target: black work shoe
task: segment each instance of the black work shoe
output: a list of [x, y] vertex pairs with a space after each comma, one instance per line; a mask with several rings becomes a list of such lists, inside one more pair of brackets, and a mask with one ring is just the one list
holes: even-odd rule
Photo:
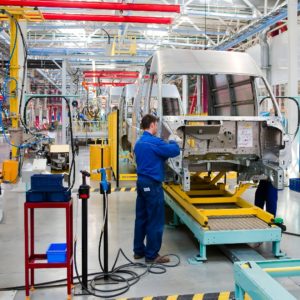
[[145, 259], [145, 262], [148, 263], [158, 264], [162, 264], [170, 262], [170, 258], [167, 256], [162, 256], [158, 255], [156, 258], [151, 260], [152, 259]]
[[134, 254], [134, 259], [142, 259], [144, 256], [145, 255]]

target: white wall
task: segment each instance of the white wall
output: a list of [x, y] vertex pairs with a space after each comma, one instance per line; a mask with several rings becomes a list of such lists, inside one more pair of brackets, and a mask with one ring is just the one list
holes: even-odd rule
[[[268, 39], [270, 47], [270, 53], [271, 75], [271, 85], [284, 84], [288, 82], [288, 33], [287, 31], [275, 37]], [[259, 66], [261, 66], [260, 49], [260, 45], [256, 45], [246, 50], [246, 52], [252, 56]], [[298, 81], [300, 81], [300, 45], [299, 43], [297, 66], [298, 64]], [[300, 40], [300, 25], [298, 25], [298, 36], [299, 36], [298, 40]]]

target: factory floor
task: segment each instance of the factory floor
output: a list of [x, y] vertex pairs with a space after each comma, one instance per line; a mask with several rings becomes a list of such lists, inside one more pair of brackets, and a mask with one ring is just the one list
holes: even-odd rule
[[[142, 277], [139, 282], [122, 295], [122, 298], [151, 296], [178, 295], [230, 291], [234, 291], [233, 265], [217, 247], [211, 246], [207, 250], [208, 262], [196, 265], [189, 264], [188, 259], [198, 254], [199, 248], [197, 242], [191, 233], [185, 226], [182, 225], [176, 228], [165, 226], [162, 250], [161, 254], [175, 253], [181, 258], [179, 266], [167, 269], [166, 273], [160, 274], [148, 274]], [[23, 206], [25, 198], [24, 185], [4, 185], [5, 193], [5, 215], [4, 220], [0, 226], [0, 288], [14, 286], [24, 285], [24, 259]], [[118, 249], [122, 248], [128, 257], [132, 258], [132, 244], [134, 221], [136, 192], [113, 192], [109, 197], [109, 209], [108, 213], [109, 227], [109, 266], [111, 267], [115, 259]], [[51, 210], [39, 210], [36, 214], [36, 252], [45, 252], [50, 243], [64, 242], [64, 212], [57, 209]], [[103, 197], [97, 193], [92, 193], [89, 203], [89, 211], [88, 215], [89, 229], [88, 243], [89, 247], [89, 272], [99, 272], [99, 266], [97, 257], [99, 234], [102, 223]], [[300, 194], [286, 189], [279, 192], [278, 215], [284, 218], [288, 231], [300, 233]], [[77, 261], [78, 267], [81, 273], [81, 216], [81, 203], [77, 199], [76, 194], [73, 194], [74, 208], [74, 227], [75, 233], [78, 238]], [[38, 289], [31, 293], [30, 299], [58, 299], [66, 299], [66, 287], [47, 289]], [[283, 234], [281, 248], [290, 257], [299, 258], [300, 238]], [[42, 282], [65, 278], [66, 272], [62, 269], [36, 270], [36, 282]], [[88, 169], [89, 163], [89, 155], [88, 148], [82, 146], [77, 163], [77, 175], [75, 187], [78, 188], [81, 178], [78, 170]], [[300, 278], [286, 278], [279, 280], [296, 298], [300, 300]], [[13, 299], [17, 300], [25, 298], [24, 291], [6, 293], [0, 292], [0, 300], [6, 300]], [[259, 253], [268, 258], [272, 257], [270, 244], [264, 244], [256, 248]], [[253, 201], [255, 189], [250, 189], [243, 196], [249, 201]], [[97, 299], [93, 296], [77, 296], [76, 299]], [[122, 182], [121, 186], [134, 186], [134, 182]], [[98, 182], [91, 182], [92, 187], [98, 187]], [[171, 213], [168, 209], [167, 214], [170, 220]], [[126, 263], [123, 258], [120, 263]]]

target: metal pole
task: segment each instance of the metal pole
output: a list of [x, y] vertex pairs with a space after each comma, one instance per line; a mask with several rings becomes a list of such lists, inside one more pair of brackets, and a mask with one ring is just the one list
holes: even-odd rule
[[87, 289], [88, 285], [88, 248], [87, 250], [88, 244], [88, 224], [87, 220], [88, 206], [88, 199], [82, 199], [82, 289]]
[[197, 82], [196, 80], [197, 88], [197, 105], [196, 112], [199, 113], [201, 112], [201, 86], [200, 75], [197, 75]]
[[[25, 95], [28, 88], [27, 72], [24, 73], [24, 62], [25, 58], [24, 53], [24, 46], [21, 38], [19, 36], [19, 45], [18, 43], [19, 49], [19, 66], [20, 64], [19, 74], [22, 74], [22, 77], [19, 78], [19, 92], [21, 93], [23, 76], [23, 73], [25, 77], [24, 84], [24, 91], [22, 103], [20, 109], [22, 110], [19, 112], [22, 116], [24, 110], [25, 102]], [[21, 29], [23, 33], [23, 36], [26, 42], [27, 39], [27, 21], [21, 20], [19, 20], [19, 24]]]
[[183, 75], [182, 78], [182, 98], [184, 114], [187, 114], [188, 110], [188, 77], [187, 75]]
[[104, 257], [104, 266], [103, 264], [104, 270], [104, 278], [105, 280], [108, 279], [108, 239], [108, 212], [105, 211], [108, 210], [108, 204], [106, 201], [107, 194], [105, 192], [103, 195], [103, 216], [105, 216], [104, 229], [103, 237], [104, 245], [103, 255]]
[[[289, 0], [288, 3], [288, 58], [288, 96], [297, 96], [298, 94], [297, 65], [297, 31], [298, 27], [297, 22], [297, 11], [298, 13], [297, 4], [298, 6], [297, 0]], [[298, 141], [299, 140], [295, 139], [292, 145], [292, 161], [289, 172], [289, 177], [298, 177], [299, 167], [297, 162], [299, 157], [298, 146]], [[295, 109], [295, 105], [290, 101], [288, 105], [288, 116], [289, 124], [288, 122], [289, 132], [293, 132], [296, 126], [295, 121], [297, 118], [297, 112]]]
[[[61, 116], [62, 130], [62, 144], [66, 144], [66, 121], [68, 120], [66, 110], [66, 104], [64, 100], [62, 98], [62, 112]], [[63, 60], [62, 65], [62, 95], [66, 95], [66, 84], [67, 68], [67, 64], [66, 60]]]

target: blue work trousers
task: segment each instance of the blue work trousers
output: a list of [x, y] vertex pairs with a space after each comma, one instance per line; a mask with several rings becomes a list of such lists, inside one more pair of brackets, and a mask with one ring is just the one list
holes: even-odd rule
[[272, 184], [269, 180], [260, 180], [259, 184], [255, 193], [255, 205], [263, 209], [264, 209], [264, 205], [266, 204], [266, 211], [276, 216], [277, 206], [278, 195], [278, 191]]
[[162, 242], [163, 231], [165, 220], [164, 195], [161, 183], [150, 180], [137, 180], [136, 218], [135, 220], [134, 241], [134, 253], [138, 255], [145, 256], [145, 258], [151, 260], [155, 259], [158, 255]]

